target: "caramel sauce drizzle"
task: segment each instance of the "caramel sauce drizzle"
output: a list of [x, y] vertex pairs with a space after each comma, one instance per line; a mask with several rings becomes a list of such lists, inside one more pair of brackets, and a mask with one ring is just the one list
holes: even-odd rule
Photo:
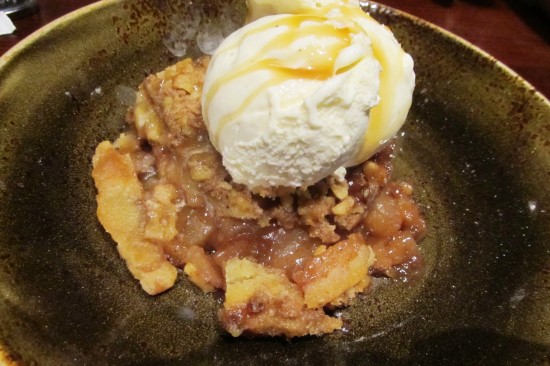
[[[379, 24], [359, 7], [339, 6], [342, 17], [334, 17], [333, 19], [345, 25], [339, 28], [327, 22], [326, 14], [330, 11], [330, 7], [319, 9], [308, 9], [308, 14], [299, 14], [274, 20], [259, 27], [248, 30], [242, 38], [241, 43], [248, 37], [261, 33], [273, 27], [285, 26], [287, 29], [262, 47], [253, 60], [241, 65], [227, 75], [216, 80], [206, 96], [207, 100], [212, 100], [222, 87], [246, 75], [264, 70], [270, 70], [270, 78], [264, 82], [252, 93], [245, 100], [236, 110], [222, 117], [216, 131], [210, 135], [217, 146], [219, 139], [219, 135], [229, 122], [245, 112], [252, 102], [262, 93], [271, 87], [292, 79], [326, 80], [333, 76], [347, 71], [355, 66], [360, 60], [350, 65], [346, 65], [338, 70], [334, 70], [335, 61], [340, 52], [350, 45], [352, 33], [366, 32], [371, 41], [373, 55], [381, 65], [379, 95], [381, 102], [370, 110], [368, 127], [364, 137], [363, 146], [355, 158], [354, 165], [362, 162], [375, 152], [384, 139], [384, 126], [391, 116], [393, 104], [393, 86], [397, 84], [402, 75], [403, 69], [401, 61], [404, 52], [400, 48], [397, 55], [384, 45], [384, 40], [375, 32], [370, 32], [353, 19], [360, 19]], [[337, 40], [327, 44], [312, 45], [302, 49], [291, 57], [286, 59], [265, 58], [269, 52], [286, 48], [294, 41], [305, 36], [328, 37]]]
[[[364, 29], [371, 41], [371, 45], [374, 57], [381, 64], [380, 79], [380, 84], [378, 94], [380, 98], [380, 102], [369, 111], [369, 123], [364, 136], [364, 141], [362, 147], [356, 156], [352, 165], [358, 164], [368, 159], [378, 149], [384, 138], [383, 127], [389, 121], [393, 105], [392, 101], [395, 99], [393, 92], [393, 88], [400, 80], [403, 72], [402, 59], [404, 52], [399, 46], [397, 55], [392, 54], [388, 48], [384, 46], [383, 39], [374, 33], [370, 33], [368, 29]], [[364, 12], [359, 8], [344, 7], [340, 9], [344, 15], [352, 19], [356, 17], [362, 17], [369, 22], [378, 24], [370, 15]]]
[[[290, 79], [326, 80], [342, 71], [335, 69], [335, 62], [340, 52], [351, 44], [351, 34], [358, 31], [357, 27], [347, 25], [341, 28], [327, 22], [324, 16], [302, 14], [288, 17], [276, 19], [257, 28], [251, 29], [243, 36], [243, 40], [252, 35], [260, 33], [274, 27], [285, 26], [286, 30], [272, 39], [259, 50], [255, 58], [249, 62], [242, 64], [227, 75], [216, 80], [208, 92], [206, 98], [210, 101], [222, 87], [246, 75], [264, 70], [269, 70], [270, 78], [257, 87], [236, 110], [222, 117], [215, 133], [212, 137], [217, 144], [220, 133], [229, 122], [243, 113], [254, 100], [262, 93], [269, 88], [283, 83]], [[320, 38], [331, 38], [332, 42], [310, 45], [301, 49], [289, 58], [282, 59], [265, 57], [269, 52], [283, 50], [291, 45], [294, 41], [307, 36], [314, 36]], [[350, 65], [345, 65], [342, 70], [349, 69]]]

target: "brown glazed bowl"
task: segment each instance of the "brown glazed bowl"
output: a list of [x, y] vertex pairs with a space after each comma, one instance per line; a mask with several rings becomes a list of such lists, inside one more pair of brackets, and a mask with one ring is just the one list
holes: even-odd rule
[[[179, 46], [174, 37], [190, 31], [187, 27], [209, 21], [226, 30], [242, 22], [245, 10], [244, 1], [105, 0], [66, 16], [36, 33], [0, 59], [0, 344], [3, 360], [32, 365], [386, 365], [509, 365], [550, 363], [550, 103], [505, 66], [460, 39], [418, 19], [373, 3], [363, 2], [364, 8], [390, 27], [416, 62], [417, 84], [414, 101], [396, 159], [396, 175], [412, 183], [429, 225], [429, 234], [421, 244], [426, 260], [426, 276], [412, 283], [379, 280], [372, 291], [341, 312], [346, 328], [326, 336], [297, 339], [233, 339], [222, 331], [215, 316], [222, 296], [203, 293], [181, 276], [174, 289], [153, 298], [145, 294], [127, 270], [112, 241], [96, 220], [95, 190], [90, 174], [92, 153], [101, 140], [115, 138], [123, 127], [123, 117], [130, 101], [128, 90], [135, 88], [145, 76], [177, 61], [167, 47]], [[194, 41], [186, 43], [188, 56], [200, 54]]]

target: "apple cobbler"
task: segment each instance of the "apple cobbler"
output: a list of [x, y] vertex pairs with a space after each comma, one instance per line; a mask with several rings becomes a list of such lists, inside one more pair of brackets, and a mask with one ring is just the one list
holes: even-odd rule
[[417, 242], [425, 233], [425, 224], [412, 197], [412, 187], [407, 183], [390, 181], [392, 147], [388, 146], [365, 163], [348, 169], [345, 177], [330, 176], [309, 187], [263, 189], [252, 192], [244, 186], [234, 183], [222, 164], [221, 157], [211, 144], [201, 114], [200, 98], [204, 75], [209, 59], [204, 57], [196, 60], [187, 59], [146, 78], [139, 88], [135, 105], [127, 115], [128, 129], [113, 142], [105, 141], [100, 143], [93, 158], [93, 176], [97, 188], [98, 218], [115, 242], [130, 271], [149, 295], [156, 295], [172, 287], [181, 268], [188, 279], [206, 292], [225, 291], [225, 299], [219, 316], [225, 329], [234, 336], [242, 334], [282, 335], [288, 337], [328, 333], [342, 327], [342, 320], [327, 314], [326, 310], [347, 305], [360, 293], [368, 289], [372, 276], [402, 277], [423, 266]]

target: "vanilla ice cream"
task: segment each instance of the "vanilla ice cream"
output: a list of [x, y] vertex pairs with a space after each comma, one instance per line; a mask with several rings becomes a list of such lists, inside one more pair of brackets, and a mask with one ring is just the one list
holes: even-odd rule
[[348, 1], [327, 0], [275, 1], [256, 0], [249, 2], [251, 22], [228, 37], [214, 53], [206, 75], [202, 97], [203, 115], [213, 144], [222, 155], [224, 164], [235, 182], [244, 184], [251, 189], [276, 186], [295, 187], [310, 185], [333, 173], [366, 160], [390, 139], [402, 126], [411, 103], [414, 78], [412, 59], [402, 49], [389, 30], [375, 21], [355, 4]]

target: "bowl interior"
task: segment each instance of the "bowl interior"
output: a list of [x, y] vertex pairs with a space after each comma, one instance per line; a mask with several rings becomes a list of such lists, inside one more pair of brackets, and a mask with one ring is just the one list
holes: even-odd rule
[[0, 342], [12, 357], [26, 364], [182, 364], [336, 364], [407, 363], [426, 364], [493, 364], [544, 363], [550, 355], [550, 263], [549, 244], [550, 103], [498, 62], [460, 40], [420, 20], [373, 3], [365, 3], [365, 9], [393, 30], [401, 44], [414, 58], [417, 77], [414, 104], [399, 142], [395, 175], [412, 183], [429, 225], [429, 235], [421, 244], [427, 264], [425, 277], [411, 284], [377, 280], [373, 290], [342, 311], [346, 330], [326, 336], [287, 341], [279, 339], [233, 339], [223, 333], [217, 322], [216, 312], [221, 300], [219, 295], [205, 295], [181, 276], [175, 288], [160, 296], [148, 297], [131, 277], [108, 234], [103, 231], [96, 218], [95, 190], [90, 174], [94, 148], [103, 139], [113, 139], [123, 128], [124, 115], [132, 100], [131, 93], [145, 76], [177, 61], [183, 55], [195, 58], [200, 52], [195, 39], [217, 28], [224, 36], [244, 21], [244, 1], [159, 1], [131, 0], [101, 2], [72, 14], [30, 38], [0, 60], [0, 317]]

